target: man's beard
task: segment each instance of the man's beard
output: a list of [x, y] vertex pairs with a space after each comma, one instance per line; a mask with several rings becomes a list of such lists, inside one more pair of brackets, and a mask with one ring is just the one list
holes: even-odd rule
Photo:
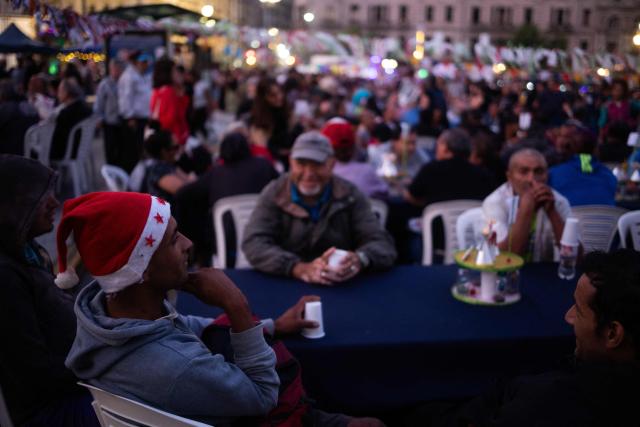
[[310, 187], [305, 187], [301, 185], [298, 185], [298, 189], [302, 195], [309, 197], [311, 197], [319, 195], [322, 190], [322, 186], [318, 184], [317, 184]]

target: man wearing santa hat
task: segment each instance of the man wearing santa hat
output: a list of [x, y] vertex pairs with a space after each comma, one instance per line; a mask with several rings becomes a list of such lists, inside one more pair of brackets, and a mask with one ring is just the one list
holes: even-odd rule
[[[253, 320], [246, 298], [224, 273], [209, 268], [188, 275], [187, 262], [191, 242], [177, 231], [177, 222], [171, 217], [169, 203], [147, 194], [133, 193], [101, 192], [88, 194], [66, 202], [57, 236], [60, 274], [56, 277], [56, 284], [63, 288], [73, 287], [78, 281], [74, 271], [66, 263], [66, 240], [72, 234], [87, 270], [97, 279], [81, 291], [76, 302], [77, 335], [65, 364], [81, 379], [111, 392], [187, 417], [218, 425], [228, 423], [232, 417], [265, 415], [277, 404], [279, 381], [275, 368], [276, 356], [263, 337], [264, 325]], [[235, 364], [227, 363], [222, 355], [213, 355], [198, 338], [211, 319], [180, 315], [165, 299], [166, 292], [173, 289], [180, 289], [190, 292], [206, 303], [223, 308], [231, 323], [231, 345], [235, 354]]]
[[[72, 233], [85, 267], [97, 279], [81, 290], [76, 301], [77, 335], [65, 363], [80, 379], [110, 392], [189, 418], [216, 425], [227, 425], [239, 417], [267, 415], [278, 403], [280, 380], [275, 368], [276, 358], [274, 351], [264, 340], [263, 330], [272, 335], [298, 332], [302, 329], [317, 327], [316, 322], [304, 320], [302, 314], [306, 302], [320, 299], [314, 296], [306, 296], [276, 320], [255, 321], [245, 296], [222, 271], [209, 268], [187, 273], [188, 252], [193, 244], [178, 231], [168, 203], [154, 196], [138, 193], [98, 192], [65, 201], [62, 219], [57, 232], [59, 273], [55, 283], [62, 288], [74, 287], [79, 279], [66, 262], [67, 250], [66, 241]], [[226, 362], [223, 354], [213, 354], [200, 339], [204, 328], [212, 324], [213, 319], [180, 315], [165, 298], [167, 291], [176, 289], [190, 292], [206, 304], [223, 308], [230, 324], [230, 340], [234, 363]], [[369, 418], [354, 418], [341, 414], [330, 414], [308, 406], [304, 417], [314, 426], [380, 427], [380, 421]]]

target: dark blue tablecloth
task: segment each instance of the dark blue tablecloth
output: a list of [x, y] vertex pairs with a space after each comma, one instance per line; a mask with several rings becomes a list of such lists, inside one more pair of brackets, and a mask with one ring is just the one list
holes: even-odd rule
[[[317, 399], [321, 406], [328, 409], [355, 412], [390, 410], [427, 400], [468, 396], [479, 393], [500, 376], [553, 367], [558, 360], [573, 350], [574, 341], [571, 327], [564, 322], [564, 314], [571, 304], [575, 281], [564, 281], [557, 278], [557, 264], [539, 264], [524, 267], [521, 276], [522, 301], [512, 306], [486, 307], [468, 305], [454, 299], [449, 292], [456, 275], [456, 266], [419, 267], [411, 266], [397, 267], [386, 273], [361, 276], [344, 285], [331, 288], [309, 285], [286, 278], [270, 276], [253, 271], [229, 270], [228, 274], [246, 294], [255, 313], [262, 317], [276, 317], [306, 294], [316, 294], [322, 297], [326, 337], [318, 340], [293, 337], [286, 339], [286, 344], [302, 363], [305, 383], [310, 395]], [[182, 293], [177, 301], [180, 313], [214, 316], [219, 310], [206, 306], [190, 295]]]

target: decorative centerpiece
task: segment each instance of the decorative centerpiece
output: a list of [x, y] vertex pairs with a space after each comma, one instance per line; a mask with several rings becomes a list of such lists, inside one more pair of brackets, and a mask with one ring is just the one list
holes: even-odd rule
[[500, 252], [496, 240], [496, 234], [493, 228], [495, 222], [491, 221], [483, 230], [480, 243], [463, 251], [459, 251], [454, 254], [454, 259], [461, 268], [457, 281], [452, 288], [452, 295], [457, 299], [466, 303], [486, 305], [505, 305], [512, 304], [520, 300], [518, 281], [519, 275], [518, 271], [524, 264], [523, 258], [510, 252]]

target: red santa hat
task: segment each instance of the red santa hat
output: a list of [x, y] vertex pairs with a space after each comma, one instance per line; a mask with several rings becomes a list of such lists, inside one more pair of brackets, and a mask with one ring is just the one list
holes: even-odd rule
[[334, 149], [347, 148], [352, 147], [355, 143], [355, 135], [354, 130], [350, 123], [344, 119], [338, 117], [328, 120], [320, 132], [329, 138]]
[[153, 254], [161, 243], [171, 216], [170, 205], [162, 199], [147, 194], [127, 192], [94, 192], [64, 202], [62, 219], [57, 231], [57, 242], [59, 273], [55, 280], [56, 286], [65, 289], [75, 286], [79, 280], [73, 268], [67, 266], [67, 250], [66, 241], [71, 233], [86, 268], [95, 278], [106, 293], [113, 293], [133, 284], [140, 282]]

